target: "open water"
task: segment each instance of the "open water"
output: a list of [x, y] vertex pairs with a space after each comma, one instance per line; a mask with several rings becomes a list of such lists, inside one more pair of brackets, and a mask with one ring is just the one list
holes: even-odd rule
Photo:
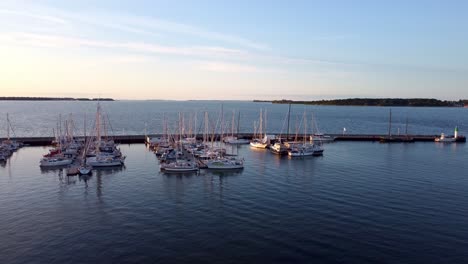
[[[119, 146], [127, 158], [125, 168], [94, 171], [90, 178], [67, 177], [64, 171], [39, 169], [39, 158], [49, 150], [44, 147], [25, 147], [17, 152], [5, 163], [0, 164], [0, 263], [282, 263], [468, 263], [468, 148], [467, 144], [438, 144], [434, 143], [386, 144], [367, 142], [337, 142], [325, 145], [325, 156], [300, 159], [280, 158], [266, 151], [252, 149], [247, 145], [235, 150], [245, 159], [245, 169], [237, 172], [212, 172], [203, 170], [199, 173], [182, 175], [160, 174], [156, 157], [141, 144]], [[327, 133], [344, 126], [360, 132], [385, 132], [388, 108], [314, 107], [319, 123]], [[30, 109], [25, 105], [0, 104], [3, 110], [8, 108], [17, 134], [42, 135], [48, 131], [47, 123], [54, 123], [59, 112], [88, 109], [91, 116], [95, 103], [71, 103], [69, 108], [64, 102], [38, 103], [43, 111]], [[406, 113], [411, 116], [412, 128], [422, 133], [437, 133], [442, 129], [451, 129], [455, 122], [466, 129], [466, 109], [439, 108], [394, 108], [394, 115], [406, 118]], [[113, 103], [103, 103], [115, 128], [140, 133], [145, 121], [159, 115], [157, 110], [145, 117], [147, 105], [170, 104], [167, 108], [176, 113], [175, 102], [143, 102], [144, 107], [134, 102], [117, 102], [121, 106], [129, 103], [128, 111], [119, 109]], [[265, 104], [272, 116], [282, 119], [287, 110], [287, 106]], [[256, 118], [260, 105], [245, 102], [245, 107], [236, 107]], [[210, 102], [215, 112], [221, 104]], [[38, 127], [28, 132], [22, 130], [30, 126]], [[180, 103], [183, 110], [192, 108]], [[305, 111], [295, 106], [298, 114]], [[50, 121], [40, 121], [49, 115]], [[223, 106], [227, 112], [229, 104]]]

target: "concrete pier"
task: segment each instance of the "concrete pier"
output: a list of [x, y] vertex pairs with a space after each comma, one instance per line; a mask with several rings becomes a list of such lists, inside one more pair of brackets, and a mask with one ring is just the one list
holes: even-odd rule
[[[331, 136], [336, 137], [335, 141], [379, 141], [381, 137], [387, 136], [388, 135], [368, 134], [348, 134], [344, 135], [340, 134], [326, 134]], [[46, 146], [51, 145], [54, 139], [53, 137], [17, 137], [11, 139], [16, 140], [21, 142], [27, 145], [34, 146]], [[112, 137], [116, 143], [124, 144], [128, 144], [145, 143], [146, 139], [146, 135], [117, 135]], [[415, 141], [424, 142], [433, 142], [438, 135], [407, 135], [410, 137], [414, 138]], [[252, 139], [253, 135], [252, 133], [240, 133], [238, 138]], [[152, 134], [147, 137], [161, 137], [164, 135], [158, 134]], [[220, 134], [215, 135], [215, 140], [220, 140]], [[406, 135], [394, 135], [395, 138], [402, 137], [406, 137]], [[299, 140], [303, 140], [303, 135], [300, 135], [296, 138]], [[288, 140], [294, 140], [295, 136], [290, 136]], [[196, 137], [201, 140], [203, 135], [200, 135]]]

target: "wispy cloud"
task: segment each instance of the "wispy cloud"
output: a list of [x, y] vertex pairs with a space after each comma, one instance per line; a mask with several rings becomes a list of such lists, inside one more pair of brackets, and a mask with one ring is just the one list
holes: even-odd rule
[[253, 66], [241, 64], [234, 63], [230, 63], [215, 61], [211, 62], [204, 62], [197, 64], [196, 68], [200, 69], [201, 70], [214, 72], [235, 73], [253, 73], [262, 71], [260, 68]]
[[115, 21], [122, 26], [122, 25], [128, 29], [141, 28], [145, 29], [146, 32], [159, 32], [174, 33], [199, 37], [212, 40], [225, 42], [225, 43], [237, 45], [242, 47], [255, 49], [258, 50], [270, 50], [268, 45], [242, 37], [229, 34], [221, 33], [212, 31], [195, 26], [160, 19], [145, 17], [139, 17], [128, 15], [111, 16], [104, 14], [97, 14], [93, 17], [98, 17], [102, 20], [111, 21]]
[[85, 25], [90, 25], [96, 28], [107, 28], [117, 30], [124, 32], [133, 33], [151, 36], [161, 36], [161, 34], [172, 34], [195, 37], [202, 39], [214, 41], [245, 48], [260, 50], [269, 50], [268, 45], [244, 37], [226, 33], [217, 32], [204, 28], [198, 26], [170, 21], [158, 18], [138, 16], [130, 14], [121, 13], [119, 14], [92, 12], [82, 13], [72, 12], [51, 7], [28, 5], [28, 12], [19, 11], [19, 10], [0, 9], [0, 13], [19, 16], [24, 16], [36, 19], [40, 19], [51, 22], [60, 23], [72, 23], [79, 27]]
[[17, 33], [4, 34], [1, 39], [9, 42], [13, 44], [26, 45], [42, 47], [89, 47], [121, 50], [133, 52], [163, 54], [168, 54], [184, 56], [196, 56], [219, 57], [240, 56], [244, 51], [221, 47], [203, 46], [181, 47], [160, 45], [151, 43], [139, 42], [127, 42], [105, 41], [82, 38], [67, 37], [56, 35], [37, 34], [16, 32]]
[[47, 15], [43, 15], [33, 14], [21, 11], [2, 9], [0, 9], [0, 14], [10, 15], [15, 16], [26, 17], [38, 20], [60, 24], [65, 24], [68, 22], [67, 21], [61, 18]]

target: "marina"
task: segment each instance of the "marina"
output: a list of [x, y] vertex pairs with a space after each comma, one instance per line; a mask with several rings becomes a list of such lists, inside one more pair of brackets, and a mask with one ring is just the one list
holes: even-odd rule
[[[397, 256], [400, 261], [453, 262], [467, 258], [465, 248], [468, 242], [468, 233], [465, 227], [468, 179], [455, 165], [464, 163], [468, 153], [467, 144], [440, 144], [424, 142], [409, 145], [343, 141], [329, 144], [323, 157], [307, 157], [299, 159], [273, 155], [267, 151], [244, 145], [238, 146], [238, 154], [244, 158], [244, 169], [240, 171], [201, 170], [197, 172], [171, 174], [160, 172], [157, 156], [142, 143], [120, 145], [121, 150], [127, 157], [123, 167], [94, 169], [92, 175], [67, 177], [65, 168], [39, 168], [38, 159], [47, 148], [39, 146], [26, 146], [15, 152], [6, 163], [0, 163], [0, 208], [3, 212], [3, 220], [0, 224], [0, 248], [2, 263], [90, 261], [113, 262], [137, 260], [143, 262], [158, 259], [164, 262], [172, 259], [182, 246], [189, 260], [196, 261], [200, 255], [206, 260], [215, 261], [220, 260], [212, 255], [213, 249], [237, 263], [266, 248], [278, 253], [264, 253], [258, 261], [275, 262], [285, 258], [291, 261], [305, 261], [316, 254], [326, 256], [337, 254], [364, 264]], [[65, 254], [84, 240], [93, 245], [82, 248], [83, 254]], [[19, 256], [14, 249], [26, 247]], [[376, 243], [363, 243], [369, 239], [375, 239]], [[120, 251], [125, 257], [114, 254]], [[274, 238], [281, 233], [281, 239]], [[429, 243], [431, 250], [426, 250]]]
[[381, 264], [468, 264], [468, 104], [467, 1], [156, 1], [4, 0], [0, 2], [0, 220], [0, 264], [139, 264], [154, 263]]
[[[326, 134], [334, 138], [334, 140], [328, 140], [331, 141], [363, 141], [378, 142], [386, 134], [349, 134], [345, 135], [339, 134]], [[141, 134], [143, 135], [117, 135], [113, 136], [115, 142], [121, 144], [140, 144], [146, 142], [147, 137], [154, 138], [158, 138], [163, 136], [163, 134], [155, 134], [147, 135]], [[51, 145], [54, 139], [53, 137], [12, 137], [12, 140], [15, 140], [31, 146], [46, 146]], [[433, 142], [437, 138], [441, 135], [409, 135], [417, 142]], [[254, 134], [250, 133], [239, 133], [239, 137], [250, 140], [253, 138]], [[395, 138], [404, 138], [405, 134], [400, 136], [396, 135]], [[218, 140], [221, 135], [216, 134], [215, 136]], [[201, 140], [203, 139], [200, 135], [196, 139]], [[302, 135], [298, 138], [303, 139]]]
[[[340, 255], [360, 263], [372, 263], [398, 256], [399, 261], [454, 262], [468, 257], [463, 249], [467, 246], [468, 235], [463, 226], [468, 199], [465, 194], [468, 182], [460, 167], [468, 156], [467, 144], [452, 141], [453, 124], [460, 124], [456, 134], [461, 140], [466, 129], [463, 109], [436, 111], [443, 114], [437, 119], [426, 119], [432, 109], [417, 109], [420, 118], [411, 118], [410, 134], [404, 133], [406, 122], [392, 122], [392, 138], [411, 137], [416, 142], [411, 144], [381, 144], [381, 138], [388, 135], [387, 109], [374, 110], [363, 113], [364, 108], [350, 108], [356, 123], [341, 120], [342, 108], [317, 108], [314, 112], [319, 118], [320, 130], [316, 129], [304, 108], [291, 111], [290, 129], [286, 129], [285, 107], [268, 109], [268, 117], [263, 112], [260, 120], [258, 107], [235, 114], [221, 126], [220, 103], [211, 103], [210, 120], [202, 110], [197, 115], [186, 112], [161, 113], [166, 110], [153, 103], [155, 121], [146, 126], [144, 121], [153, 119], [146, 117], [135, 123], [135, 116], [142, 117], [145, 113], [133, 114], [124, 120], [118, 106], [121, 102], [101, 103], [103, 109], [98, 111], [96, 102], [89, 102], [89, 111], [67, 114], [68, 108], [56, 111], [41, 115], [41, 122], [33, 131], [50, 131], [29, 136], [27, 128], [35, 119], [21, 120], [19, 113], [10, 107], [10, 122], [15, 131], [8, 139], [22, 146], [0, 164], [0, 210], [6, 213], [0, 227], [0, 253], [4, 263], [45, 262], [110, 262], [172, 261], [182, 247], [190, 256], [184, 258], [195, 262], [201, 258], [205, 261], [215, 262], [228, 256], [234, 262], [241, 262], [268, 248], [257, 262], [305, 262], [315, 255]], [[270, 148], [276, 141], [281, 142], [287, 150], [283, 155], [272, 154]], [[85, 257], [64, 253], [77, 248], [84, 240], [93, 245], [80, 248]], [[414, 251], [407, 248], [433, 243], [431, 251], [422, 246]], [[406, 116], [406, 110], [396, 109], [394, 116]], [[45, 154], [50, 166], [39, 166]], [[373, 123], [360, 126], [362, 116]], [[435, 142], [445, 132], [446, 143]], [[20, 255], [14, 252], [26, 245], [27, 249]], [[221, 252], [222, 257], [217, 258], [212, 251]], [[240, 103], [245, 110], [253, 105]], [[451, 225], [440, 226], [441, 219]], [[240, 139], [250, 144], [236, 144]], [[134, 109], [141, 104], [133, 101]], [[374, 239], [376, 243], [362, 243]], [[356, 255], [356, 246], [362, 254]]]

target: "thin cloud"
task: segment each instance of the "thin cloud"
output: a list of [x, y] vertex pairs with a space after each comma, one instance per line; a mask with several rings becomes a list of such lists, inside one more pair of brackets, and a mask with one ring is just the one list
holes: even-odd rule
[[222, 47], [202, 46], [185, 47], [167, 46], [141, 42], [120, 42], [104, 41], [82, 38], [66, 37], [55, 35], [51, 35], [28, 33], [11, 33], [2, 36], [3, 41], [7, 41], [14, 44], [35, 46], [42, 47], [91, 47], [109, 49], [125, 50], [132, 52], [166, 54], [185, 56], [225, 57], [236, 56], [243, 54], [243, 51], [234, 49], [230, 49]]
[[12, 10], [0, 9], [0, 14], [12, 15], [17, 16], [28, 17], [33, 19], [45, 21], [60, 24], [66, 24], [69, 23], [65, 20], [58, 17], [51, 16], [45, 15], [38, 15], [27, 13], [25, 12]]
[[[153, 36], [161, 36], [162, 33], [185, 35], [193, 36], [209, 40], [223, 42], [225, 43], [258, 50], [269, 50], [270, 48], [265, 44], [261, 43], [239, 36], [224, 33], [216, 32], [195, 26], [156, 18], [136, 16], [128, 14], [120, 14], [98, 13], [87, 12], [86, 14], [71, 12], [51, 7], [35, 6], [28, 5], [28, 9], [31, 11], [27, 13], [22, 11], [0, 9], [5, 13], [12, 15], [25, 16], [32, 18], [45, 20], [50, 22], [61, 23], [74, 23], [78, 25], [91, 25], [95, 28], [109, 28], [125, 32]], [[62, 18], [66, 18], [68, 21]]]
[[196, 67], [197, 68], [204, 71], [218, 72], [229, 73], [251, 73], [260, 72], [261, 70], [260, 68], [253, 66], [240, 64], [232, 63], [221, 62], [215, 61], [217, 62], [206, 62], [198, 64]]
[[[138, 17], [130, 15], [122, 15], [95, 14], [91, 17], [99, 19], [93, 21], [97, 24], [115, 27], [117, 26], [124, 30], [143, 30], [142, 33], [153, 34], [158, 34], [158, 32], [174, 33], [176, 34], [189, 35], [212, 40], [224, 42], [258, 50], [271, 50], [267, 45], [238, 36], [223, 33], [215, 32], [191, 25], [169, 21], [161, 19], [146, 17]], [[74, 17], [81, 20], [87, 20], [86, 17], [76, 16]], [[107, 21], [114, 21], [111, 25]]]

